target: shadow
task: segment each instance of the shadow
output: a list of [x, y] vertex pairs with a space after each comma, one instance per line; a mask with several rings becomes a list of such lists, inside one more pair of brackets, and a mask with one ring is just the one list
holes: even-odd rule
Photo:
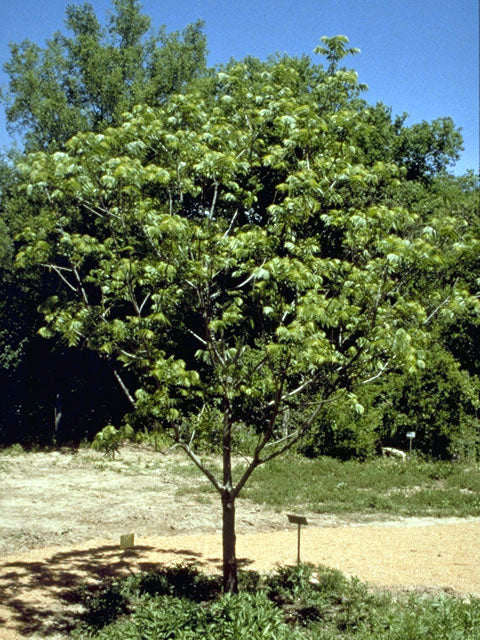
[[[214, 566], [217, 570], [221, 571], [223, 567], [223, 563], [222, 559], [218, 558], [207, 558], [206, 561], [210, 564]], [[254, 563], [254, 560], [247, 558], [237, 558], [237, 569], [241, 569]]]
[[[139, 545], [123, 551], [118, 545], [105, 545], [86, 549], [55, 552], [41, 561], [31, 561], [23, 560], [4, 562], [0, 559], [0, 604], [10, 610], [12, 616], [10, 620], [4, 620], [5, 612], [0, 618], [3, 629], [14, 630], [21, 636], [35, 633], [42, 637], [47, 637], [56, 633], [69, 633], [80, 620], [83, 609], [81, 605], [80, 590], [87, 586], [93, 588], [105, 579], [113, 580], [136, 573], [157, 570], [169, 564], [158, 561], [150, 561], [147, 553], [163, 551], [154, 547]], [[202, 554], [189, 549], [167, 550], [168, 555], [173, 553], [188, 563], [200, 567], [210, 564], [209, 559], [202, 559]], [[239, 563], [249, 562], [243, 558]]]

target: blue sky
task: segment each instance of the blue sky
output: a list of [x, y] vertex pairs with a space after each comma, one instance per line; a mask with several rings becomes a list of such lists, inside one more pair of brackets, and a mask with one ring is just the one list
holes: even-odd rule
[[[352, 46], [361, 48], [361, 54], [349, 59], [349, 65], [358, 71], [360, 81], [368, 84], [369, 90], [365, 97], [371, 103], [381, 101], [390, 106], [395, 114], [406, 112], [410, 114], [408, 124], [450, 115], [461, 129], [465, 142], [465, 151], [455, 169], [455, 174], [479, 167], [479, 15], [478, 0], [143, 0], [143, 11], [151, 17], [153, 28], [165, 24], [168, 30], [180, 29], [199, 18], [204, 20], [208, 44], [210, 65], [226, 61], [232, 57], [239, 59], [249, 54], [262, 58], [273, 52], [284, 52], [291, 55], [311, 54], [323, 35], [346, 34]], [[9, 58], [8, 43], [29, 39], [41, 45], [57, 29], [64, 30], [63, 20], [68, 2], [57, 0], [1, 0], [0, 49], [0, 64]], [[90, 0], [102, 23], [111, 5], [109, 0]], [[10, 144], [2, 111], [0, 118], [0, 149]], [[0, 84], [7, 81], [5, 74], [0, 71]]]

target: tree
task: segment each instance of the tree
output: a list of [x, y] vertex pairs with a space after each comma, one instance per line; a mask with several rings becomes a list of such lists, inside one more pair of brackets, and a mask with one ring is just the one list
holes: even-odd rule
[[[10, 81], [1, 96], [6, 109], [8, 128], [22, 135], [27, 150], [62, 148], [66, 141], [78, 131], [89, 130], [99, 131], [119, 121], [121, 114], [139, 103], [161, 104], [171, 93], [183, 91], [188, 83], [205, 74], [206, 43], [201, 22], [189, 25], [181, 32], [168, 33], [164, 26], [156, 32], [150, 32], [150, 19], [141, 13], [141, 4], [136, 0], [114, 0], [107, 25], [101, 26], [91, 5], [68, 5], [66, 11], [66, 33], [56, 32], [43, 48], [28, 41], [11, 45], [11, 57], [4, 67]], [[56, 395], [62, 394], [64, 440], [77, 441], [91, 436], [107, 421], [116, 418], [110, 407], [122, 407], [122, 398], [115, 397], [115, 382], [109, 370], [96, 357], [71, 350], [67, 353], [55, 343], [39, 339], [37, 333], [42, 320], [37, 310], [39, 302], [55, 290], [51, 288], [52, 276], [35, 267], [21, 274], [14, 271], [12, 261], [15, 250], [15, 237], [29, 216], [35, 215], [35, 203], [29, 202], [17, 189], [18, 180], [13, 169], [14, 157], [0, 164], [0, 283], [2, 287], [2, 300], [0, 304], [0, 380], [4, 391], [0, 411], [0, 441], [49, 444], [54, 435], [51, 418]]]
[[10, 79], [8, 91], [3, 92], [3, 100], [6, 105], [7, 123], [11, 131], [19, 131], [24, 137], [27, 149], [61, 148], [68, 139], [79, 131], [100, 130], [119, 121], [121, 114], [139, 103], [160, 104], [172, 93], [181, 91], [195, 78], [205, 73], [206, 43], [201, 21], [189, 25], [181, 32], [167, 33], [165, 27], [149, 35], [150, 19], [141, 13], [141, 6], [138, 0], [113, 0], [113, 10], [106, 28], [102, 28], [90, 4], [68, 5], [66, 11], [66, 26], [72, 33], [72, 37], [56, 32], [43, 49], [28, 40], [11, 45], [11, 58], [3, 67]]
[[406, 446], [406, 431], [416, 431], [415, 449], [435, 458], [455, 458], [475, 460], [478, 456], [480, 444], [480, 431], [478, 421], [478, 410], [480, 406], [480, 386], [478, 378], [461, 369], [458, 362], [443, 347], [441, 343], [432, 341], [432, 345], [428, 351], [425, 369], [414, 375], [399, 374], [386, 381], [383, 391], [384, 405], [383, 426], [379, 429], [389, 435], [392, 443], [397, 446]]
[[364, 127], [358, 132], [356, 141], [366, 162], [378, 161], [393, 162], [402, 169], [408, 182], [419, 182], [427, 185], [440, 175], [445, 175], [448, 168], [458, 160], [463, 149], [463, 139], [460, 131], [449, 117], [438, 118], [429, 123], [425, 121], [408, 126], [405, 124], [408, 117], [407, 112], [393, 117], [391, 109], [382, 103], [378, 103], [374, 106], [367, 106], [365, 115], [368, 126]]
[[[76, 443], [83, 439], [90, 438], [109, 421], [120, 418], [127, 408], [123, 395], [119, 393], [108, 365], [98, 361], [98, 354], [68, 348], [53, 341], [46, 341], [37, 334], [43, 322], [37, 306], [56, 290], [56, 276], [37, 265], [21, 271], [14, 268], [15, 237], [36, 214], [34, 202], [20, 192], [18, 172], [11, 163], [5, 162], [0, 165], [0, 228], [2, 232], [0, 244], [0, 284], [2, 295], [0, 302], [0, 384], [2, 391], [0, 406], [0, 441], [2, 445], [21, 442], [23, 446]], [[60, 394], [64, 417], [55, 430], [54, 417], [55, 397]]]
[[[364, 410], [353, 392], [355, 385], [370, 383], [392, 369], [413, 372], [424, 366], [423, 352], [432, 316], [458, 302], [478, 309], [478, 302], [443, 273], [442, 244], [454, 228], [442, 227], [437, 235], [423, 225], [413, 212], [383, 203], [384, 193], [401, 186], [401, 173], [394, 164], [360, 164], [351, 141], [367, 123], [358, 96], [359, 88], [355, 72], [336, 68], [309, 74], [316, 82], [306, 86], [303, 62], [284, 58], [263, 63], [230, 64], [215, 76], [210, 87], [174, 96], [160, 108], [136, 107], [120, 126], [73, 137], [62, 152], [32, 154], [22, 166], [26, 193], [36, 204], [38, 215], [22, 232], [23, 246], [17, 257], [18, 265], [40, 264], [58, 276], [58, 292], [43, 304], [45, 336], [59, 335], [68, 345], [82, 345], [103, 355], [116, 366], [119, 380], [138, 418], [154, 428], [163, 428], [210, 480], [220, 496], [223, 516], [223, 566], [225, 591], [236, 591], [235, 501], [257, 467], [287, 451], [309, 433], [327, 404], [340, 399], [360, 414]], [[196, 430], [210, 430], [221, 442], [223, 465], [219, 478], [202, 458], [195, 447]], [[256, 431], [256, 443], [240, 470], [233, 470], [233, 438], [246, 425]], [[429, 290], [418, 290], [414, 282], [422, 273], [432, 284]], [[343, 38], [323, 40], [331, 50], [347, 44]], [[123, 370], [136, 377], [135, 390], [124, 383]]]

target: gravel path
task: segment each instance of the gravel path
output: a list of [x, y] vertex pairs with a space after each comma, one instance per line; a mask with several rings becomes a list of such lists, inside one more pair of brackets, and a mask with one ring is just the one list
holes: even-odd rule
[[[0, 558], [0, 639], [7, 640], [30, 637], [57, 640], [68, 637], [68, 627], [79, 606], [72, 601], [72, 591], [85, 580], [94, 581], [107, 576], [117, 577], [131, 571], [152, 569], [160, 564], [194, 562], [207, 571], [218, 571], [221, 564], [221, 536], [212, 533], [138, 538], [133, 549], [121, 551], [117, 540], [105, 539], [63, 547], [47, 547]], [[464, 520], [405, 519], [373, 525], [302, 527], [301, 560], [337, 568], [349, 575], [355, 575], [375, 586], [398, 590], [419, 589], [430, 592], [442, 591], [480, 597], [480, 518]], [[293, 564], [297, 559], [297, 531], [294, 526], [284, 530], [239, 535], [236, 543], [240, 567], [267, 571], [279, 564]]]

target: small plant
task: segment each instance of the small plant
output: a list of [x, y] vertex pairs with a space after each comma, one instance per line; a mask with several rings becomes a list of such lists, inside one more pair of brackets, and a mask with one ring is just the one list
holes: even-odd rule
[[203, 574], [194, 566], [182, 563], [169, 567], [161, 571], [149, 572], [141, 576], [136, 586], [140, 595], [147, 594], [152, 596], [163, 595], [169, 595], [180, 598], [188, 598], [197, 602], [209, 600], [219, 593], [221, 589], [219, 578]]
[[133, 430], [128, 426], [118, 429], [111, 425], [107, 425], [98, 433], [96, 435], [92, 443], [92, 448], [98, 451], [103, 451], [106, 456], [113, 460], [115, 455], [119, 453], [119, 449], [124, 440], [130, 438], [133, 434]]
[[157, 571], [130, 576], [118, 581], [107, 581], [92, 593], [91, 587], [84, 589], [82, 599], [86, 607], [85, 622], [72, 635], [79, 640], [90, 638], [101, 640], [335, 640], [419, 640], [428, 637], [437, 640], [472, 640], [480, 637], [480, 599], [464, 599], [448, 596], [432, 597], [415, 593], [393, 598], [389, 594], [372, 591], [358, 579], [349, 579], [335, 569], [307, 564], [281, 567], [267, 577], [254, 571], [241, 572], [242, 591], [239, 595], [221, 594], [221, 579], [203, 574], [195, 567], [181, 564]]
[[87, 626], [94, 629], [99, 629], [109, 624], [128, 610], [128, 598], [125, 594], [125, 583], [112, 581], [105, 581], [97, 591], [93, 592], [87, 588], [80, 589], [80, 599], [85, 607], [84, 621]]
[[4, 448], [0, 448], [0, 454], [5, 455], [14, 456], [23, 454], [25, 451], [21, 444], [17, 443], [16, 443]]

